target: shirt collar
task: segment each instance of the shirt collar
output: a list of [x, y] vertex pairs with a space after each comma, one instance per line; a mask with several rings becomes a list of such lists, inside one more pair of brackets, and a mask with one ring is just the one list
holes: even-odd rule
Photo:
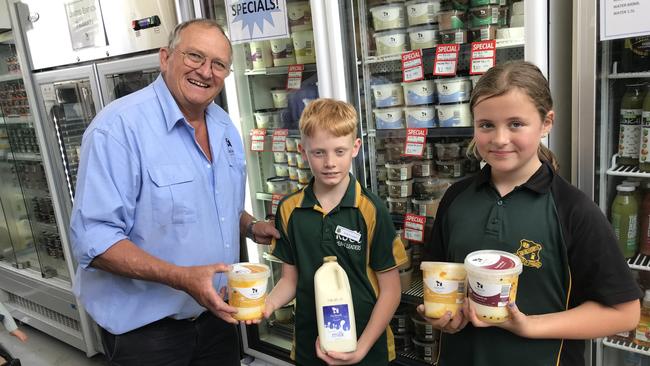
[[184, 117], [179, 107], [166, 84], [161, 73], [153, 83], [153, 87], [155, 91], [162, 109], [168, 132], [180, 121], [185, 121]]
[[[542, 164], [538, 170], [530, 177], [528, 181], [521, 186], [522, 187], [538, 193], [543, 194], [549, 191], [552, 182], [555, 175], [555, 173], [551, 165], [547, 161], [542, 161]], [[476, 180], [478, 188], [486, 184], [492, 185], [491, 180], [491, 167], [487, 163], [484, 168], [478, 173]]]
[[[350, 179], [347, 189], [338, 207], [351, 207], [358, 208], [361, 195], [361, 188], [360, 184], [351, 173], [349, 173]], [[314, 178], [312, 177], [308, 185], [304, 189], [304, 196], [300, 208], [311, 208], [318, 205], [318, 201], [313, 191]]]

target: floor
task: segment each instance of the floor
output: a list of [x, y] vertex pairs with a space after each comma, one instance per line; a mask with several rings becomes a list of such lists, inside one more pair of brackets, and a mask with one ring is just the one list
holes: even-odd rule
[[[104, 366], [108, 365], [103, 355], [99, 354], [88, 359], [83, 352], [40, 331], [22, 323], [19, 327], [27, 334], [29, 338], [24, 344], [0, 327], [0, 343], [11, 353], [14, 358], [20, 358], [22, 366]], [[251, 366], [270, 366], [270, 364], [249, 357], [242, 361], [242, 365]]]

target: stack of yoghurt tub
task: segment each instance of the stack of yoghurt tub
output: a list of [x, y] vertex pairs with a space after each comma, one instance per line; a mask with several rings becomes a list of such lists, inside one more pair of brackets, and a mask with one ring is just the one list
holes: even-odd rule
[[286, 142], [286, 151], [278, 152], [273, 152], [274, 167], [275, 175], [274, 177], [267, 179], [267, 193], [287, 195], [305, 187], [310, 181], [312, 174], [307, 160], [303, 159], [302, 155], [298, 150], [298, 144], [300, 139], [297, 137], [287, 137]]

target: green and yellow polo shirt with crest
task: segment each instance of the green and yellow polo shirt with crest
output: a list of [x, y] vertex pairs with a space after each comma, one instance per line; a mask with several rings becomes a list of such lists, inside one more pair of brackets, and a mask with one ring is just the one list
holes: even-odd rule
[[[558, 312], [573, 308], [587, 301], [592, 301], [609, 306], [639, 299], [642, 294], [618, 248], [611, 226], [596, 204], [581, 191], [556, 174], [550, 165], [543, 163], [536, 173], [524, 184], [502, 197], [491, 182], [491, 171], [488, 164], [478, 175], [453, 184], [445, 194], [439, 206], [430, 242], [425, 247], [425, 259], [462, 263], [467, 255], [475, 250], [496, 249], [515, 254], [523, 261], [523, 271], [519, 278], [516, 303], [521, 312], [530, 315]], [[476, 328], [470, 323], [458, 333], [452, 334], [443, 333], [440, 340], [439, 366], [541, 366], [558, 365], [567, 366], [584, 365], [584, 340], [540, 339], [523, 338], [498, 327]]]
[[[351, 174], [350, 183], [339, 205], [327, 213], [323, 211], [313, 192], [313, 179], [306, 188], [282, 199], [277, 209], [275, 223], [282, 236], [273, 242], [272, 254], [284, 262], [295, 266], [298, 274], [296, 297], [294, 338], [292, 357], [298, 365], [325, 365], [315, 353], [315, 341], [318, 336], [314, 286], [314, 275], [326, 256], [336, 256], [338, 262], [346, 272], [349, 280], [353, 299], [357, 337], [361, 336], [369, 320], [379, 294], [378, 282], [376, 273], [390, 270], [406, 262], [405, 250], [395, 230], [390, 216], [384, 203], [374, 194], [362, 187]], [[385, 365], [395, 357], [394, 342], [391, 330], [388, 326], [359, 365]]]

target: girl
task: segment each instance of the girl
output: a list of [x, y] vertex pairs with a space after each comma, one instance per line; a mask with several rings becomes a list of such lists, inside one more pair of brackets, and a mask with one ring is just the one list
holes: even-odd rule
[[[531, 63], [518, 61], [493, 67], [478, 82], [472, 93], [470, 104], [474, 121], [474, 137], [469, 150], [486, 164], [479, 174], [456, 183], [445, 193], [437, 213], [432, 238], [425, 246], [425, 260], [430, 260], [462, 263], [469, 252], [484, 249], [498, 249], [518, 255], [525, 266], [519, 278], [517, 302], [507, 305], [511, 317], [503, 324], [489, 324], [481, 321], [467, 300], [462, 309], [452, 318], [449, 312], [439, 319], [426, 319], [435, 327], [442, 330], [438, 359], [440, 366], [491, 365], [584, 365], [584, 339], [600, 337], [635, 328], [639, 319], [640, 310], [639, 299], [642, 295], [617, 247], [615, 237], [607, 220], [592, 200], [557, 174], [558, 167], [555, 157], [540, 141], [553, 127], [554, 115], [548, 82], [538, 68]], [[423, 305], [417, 309], [423, 313]]]

